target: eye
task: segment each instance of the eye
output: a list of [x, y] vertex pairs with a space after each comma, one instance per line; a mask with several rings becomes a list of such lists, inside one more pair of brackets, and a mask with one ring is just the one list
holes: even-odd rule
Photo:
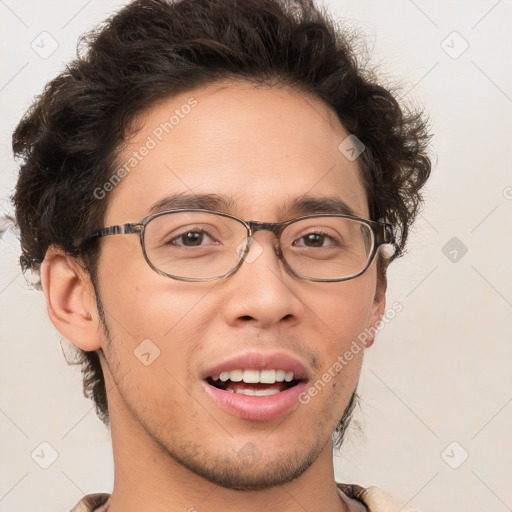
[[[319, 230], [316, 230], [301, 236], [293, 245], [296, 245], [315, 248], [329, 246], [339, 246], [340, 242], [327, 233]], [[300, 241], [303, 243], [296, 243]]]
[[204, 230], [195, 229], [197, 230], [190, 229], [174, 237], [166, 242], [166, 245], [174, 245], [186, 247], [200, 247], [212, 243], [216, 243], [212, 237], [211, 234]]

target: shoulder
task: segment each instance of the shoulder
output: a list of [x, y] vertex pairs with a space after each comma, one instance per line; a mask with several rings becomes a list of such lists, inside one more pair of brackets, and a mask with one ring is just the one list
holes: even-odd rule
[[106, 493], [97, 493], [95, 494], [90, 494], [83, 497], [73, 508], [70, 512], [103, 512], [106, 508], [110, 495]]
[[350, 498], [354, 499], [365, 505], [369, 512], [419, 512], [418, 510], [407, 506], [403, 506], [388, 494], [376, 486], [365, 488], [357, 485], [349, 484], [337, 483], [338, 488], [346, 495]]

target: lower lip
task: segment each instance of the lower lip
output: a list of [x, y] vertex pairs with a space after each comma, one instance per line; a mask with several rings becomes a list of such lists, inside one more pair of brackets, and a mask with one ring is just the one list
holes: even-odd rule
[[233, 392], [221, 390], [204, 381], [205, 390], [219, 407], [229, 413], [242, 419], [258, 421], [265, 421], [274, 419], [281, 416], [289, 411], [299, 404], [299, 395], [306, 389], [306, 383], [303, 380], [293, 387], [273, 395], [265, 396], [249, 396]]

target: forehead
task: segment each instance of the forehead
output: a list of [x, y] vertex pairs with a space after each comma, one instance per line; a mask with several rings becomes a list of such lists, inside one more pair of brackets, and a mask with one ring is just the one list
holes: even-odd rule
[[[114, 223], [139, 220], [150, 213], [157, 203], [165, 204], [165, 197], [180, 195], [189, 196], [210, 194], [226, 198], [231, 214], [264, 221], [275, 221], [287, 216], [287, 208], [299, 197], [328, 197], [342, 199], [356, 215], [367, 216], [367, 201], [357, 162], [347, 159], [337, 148], [349, 136], [332, 109], [316, 97], [285, 87], [256, 86], [246, 82], [221, 82], [207, 87], [197, 88], [164, 100], [141, 114], [137, 120], [138, 130], [118, 155], [116, 172], [122, 176], [113, 190], [109, 192], [106, 223]], [[187, 207], [187, 200], [180, 202], [181, 207]]]

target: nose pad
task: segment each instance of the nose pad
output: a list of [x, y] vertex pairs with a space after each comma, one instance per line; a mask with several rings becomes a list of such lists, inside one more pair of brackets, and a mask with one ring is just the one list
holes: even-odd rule
[[264, 247], [257, 241], [253, 237], [249, 237], [243, 242], [246, 244], [245, 251], [240, 255], [243, 259], [245, 263], [253, 263], [264, 251]]
[[278, 242], [277, 241], [274, 245], [274, 251], [278, 259], [284, 262], [283, 255], [280, 246]]
[[[245, 239], [236, 249], [238, 254], [243, 260], [246, 263], [253, 263], [265, 250], [263, 245], [259, 243], [256, 239], [251, 236]], [[281, 250], [277, 241], [271, 246], [278, 260], [282, 260], [282, 254]]]
[[251, 238], [252, 237], [248, 236], [236, 247], [236, 252], [241, 259], [245, 261], [245, 260], [250, 249], [251, 242]]
[[252, 263], [263, 253], [264, 249], [262, 245], [250, 236], [247, 237], [240, 243], [236, 249], [237, 253], [242, 260], [247, 263]]

